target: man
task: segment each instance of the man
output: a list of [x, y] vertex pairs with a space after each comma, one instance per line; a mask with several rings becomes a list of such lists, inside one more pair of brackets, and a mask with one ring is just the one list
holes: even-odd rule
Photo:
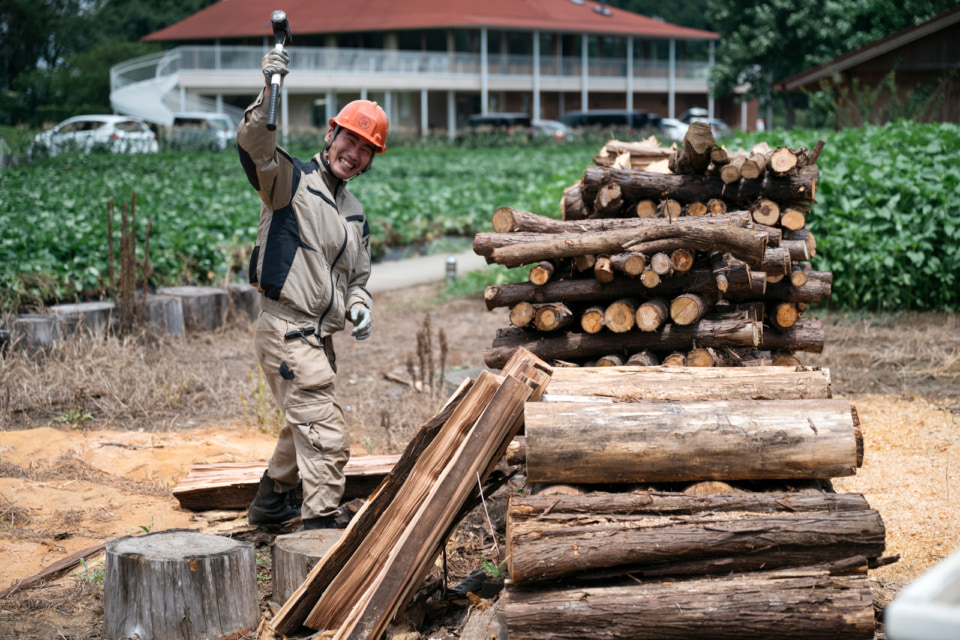
[[[344, 487], [343, 468], [349, 457], [349, 442], [342, 409], [333, 394], [336, 366], [331, 335], [343, 329], [347, 318], [354, 326], [352, 335], [361, 340], [370, 336], [372, 298], [365, 288], [370, 271], [369, 228], [362, 206], [346, 189], [346, 182], [371, 168], [373, 156], [384, 152], [389, 125], [385, 112], [374, 102], [360, 100], [349, 103], [330, 121], [323, 150], [306, 163], [290, 156], [277, 146], [276, 132], [266, 129], [272, 75], [289, 73], [287, 51], [270, 51], [261, 61], [266, 87], [248, 108], [238, 128], [237, 141], [241, 164], [262, 201], [259, 226], [249, 268], [250, 281], [261, 291], [261, 312], [256, 326], [255, 349], [265, 378], [285, 418], [274, 453], [247, 514], [250, 524], [277, 524], [301, 515], [305, 529], [332, 528]], [[303, 486], [302, 514], [290, 498], [299, 479]]]

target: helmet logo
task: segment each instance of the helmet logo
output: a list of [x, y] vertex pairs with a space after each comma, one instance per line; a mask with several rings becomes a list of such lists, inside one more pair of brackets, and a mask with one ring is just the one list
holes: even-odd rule
[[367, 116], [360, 116], [358, 123], [359, 127], [365, 130], [371, 128], [373, 125], [372, 119]]

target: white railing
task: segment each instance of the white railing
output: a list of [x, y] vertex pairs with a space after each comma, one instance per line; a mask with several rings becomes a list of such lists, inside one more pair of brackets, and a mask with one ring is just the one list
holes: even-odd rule
[[[318, 47], [290, 47], [291, 67], [301, 71], [351, 75], [382, 74], [427, 75], [478, 75], [482, 72], [480, 54]], [[247, 71], [258, 68], [265, 48], [254, 46], [184, 45], [162, 54], [154, 54], [146, 64], [156, 64], [159, 59], [158, 74], [164, 68], [183, 71]], [[488, 58], [488, 74], [493, 75], [533, 75], [533, 57], [528, 55], [512, 55], [490, 54]], [[541, 55], [540, 74], [547, 76], [580, 76], [582, 72], [582, 58], [574, 56], [559, 58]], [[588, 76], [623, 77], [627, 75], [626, 60], [594, 59], [588, 60]], [[668, 73], [668, 63], [664, 61], [640, 60], [634, 63], [633, 77], [665, 77]], [[706, 78], [709, 64], [704, 61], [679, 61], [675, 63], [676, 78]], [[139, 71], [139, 58], [116, 66], [111, 71], [111, 76]]]

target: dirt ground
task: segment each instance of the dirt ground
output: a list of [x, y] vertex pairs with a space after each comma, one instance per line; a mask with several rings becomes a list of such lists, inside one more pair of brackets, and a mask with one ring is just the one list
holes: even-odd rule
[[[176, 527], [221, 532], [244, 529], [243, 513], [194, 514], [180, 509], [169, 490], [198, 462], [266, 460], [272, 450], [277, 417], [256, 372], [251, 326], [235, 326], [213, 334], [144, 345], [134, 340], [76, 341], [41, 359], [9, 355], [0, 362], [0, 555], [0, 591], [71, 554], [117, 537]], [[861, 492], [884, 519], [887, 529], [887, 555], [900, 555], [899, 562], [869, 572], [880, 610], [905, 586], [960, 546], [960, 522], [953, 516], [960, 491], [960, 451], [956, 435], [960, 406], [960, 317], [941, 314], [853, 317], [825, 313], [827, 343], [823, 354], [799, 354], [804, 364], [830, 367], [834, 396], [849, 399], [859, 413], [865, 440], [864, 465], [856, 477], [833, 480], [837, 491]], [[393, 379], [408, 379], [422, 369], [448, 372], [482, 366], [482, 351], [507, 321], [505, 310], [487, 312], [479, 299], [440, 301], [436, 284], [376, 296], [374, 334], [360, 343], [345, 335], [337, 336], [338, 391], [353, 438], [353, 455], [398, 452], [443, 400], [444, 391], [420, 392]], [[0, 638], [102, 638], [102, 552], [63, 578], [13, 592], [0, 600]], [[466, 524], [449, 545], [451, 583], [480, 566], [482, 556], [497, 559], [481, 524]], [[263, 596], [269, 596], [269, 570], [263, 570]]]

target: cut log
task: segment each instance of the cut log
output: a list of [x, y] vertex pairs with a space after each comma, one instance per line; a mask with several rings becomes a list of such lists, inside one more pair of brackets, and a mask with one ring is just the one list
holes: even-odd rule
[[753, 223], [752, 228], [765, 231], [768, 235], [767, 248], [780, 247], [784, 239], [782, 238], [783, 230], [778, 227]]
[[561, 201], [561, 215], [563, 220], [584, 220], [587, 216], [587, 211], [585, 207], [581, 192], [581, 184], [578, 180], [578, 182], [564, 189]]
[[594, 334], [598, 333], [603, 329], [604, 323], [604, 316], [605, 308], [601, 306], [591, 306], [582, 312], [580, 319], [581, 328], [588, 334]]
[[685, 293], [673, 299], [670, 305], [670, 316], [674, 323], [684, 326], [690, 325], [699, 321], [713, 305], [712, 301], [703, 295], [692, 293]]
[[663, 358], [661, 365], [665, 367], [686, 367], [686, 361], [685, 354], [680, 351], [673, 351]]
[[615, 181], [602, 186], [597, 195], [594, 205], [593, 216], [600, 217], [617, 217], [623, 204], [620, 187]]
[[761, 180], [741, 181], [735, 186], [727, 185], [718, 177], [679, 175], [666, 175], [642, 171], [596, 167], [587, 167], [581, 182], [581, 193], [585, 204], [592, 204], [601, 185], [614, 180], [619, 184], [625, 201], [629, 204], [648, 198], [659, 198], [666, 193], [680, 202], [705, 201], [711, 198], [721, 198], [730, 203], [745, 204], [756, 201], [761, 195], [778, 202], [798, 202], [815, 200], [818, 170], [813, 166], [786, 177], [766, 176]]
[[804, 242], [807, 247], [807, 251], [810, 259], [816, 256], [816, 240], [814, 234], [809, 229], [806, 228], [793, 231], [788, 230], [785, 234], [785, 239], [792, 240], [798, 240]]
[[767, 351], [751, 349], [734, 349], [727, 348], [714, 351], [718, 357], [718, 366], [723, 367], [745, 367], [756, 368], [769, 367], [773, 365], [773, 360], [771, 352]]
[[652, 289], [657, 287], [661, 284], [661, 280], [660, 276], [653, 268], [648, 266], [642, 272], [640, 276], [641, 284], [648, 289]]
[[536, 310], [534, 321], [535, 326], [538, 330], [547, 332], [559, 330], [566, 327], [572, 323], [574, 315], [570, 309], [565, 305], [561, 303], [554, 303], [540, 306]]
[[[228, 463], [194, 464], [186, 477], [179, 481], [172, 491], [181, 508], [194, 511], [237, 509], [246, 509], [255, 497], [260, 480], [267, 467], [267, 462], [239, 462]], [[346, 482], [342, 500], [346, 502], [358, 498], [368, 498], [400, 459], [399, 453], [373, 456], [353, 456], [344, 467]]]
[[713, 355], [712, 350], [703, 348], [695, 348], [688, 352], [685, 357], [685, 365], [688, 367], [714, 367], [716, 363]]
[[764, 175], [766, 168], [766, 156], [761, 153], [750, 153], [744, 162], [741, 168], [741, 176], [746, 179], [757, 179]]
[[625, 365], [623, 359], [620, 355], [614, 354], [610, 354], [599, 358], [598, 358], [595, 364], [596, 367], [617, 367]]
[[658, 366], [659, 362], [656, 356], [651, 351], [644, 350], [631, 354], [624, 366], [633, 367], [649, 367]]
[[[767, 301], [781, 301], [798, 303], [815, 304], [829, 298], [833, 287], [826, 281], [813, 278], [812, 274], [818, 272], [807, 272], [807, 282], [803, 285], [798, 287], [791, 284], [789, 280], [777, 283], [767, 284], [765, 293], [761, 294]], [[733, 301], [741, 301], [757, 299], [755, 292], [737, 291], [731, 291], [725, 297]]]
[[657, 212], [657, 216], [661, 218], [665, 218], [669, 220], [674, 220], [682, 215], [682, 207], [681, 202], [668, 198], [661, 201], [658, 206]]
[[794, 303], [784, 302], [775, 305], [769, 314], [770, 325], [779, 332], [785, 331], [796, 324], [800, 317], [800, 313]]
[[756, 321], [734, 314], [730, 316], [706, 318], [690, 326], [665, 325], [660, 332], [632, 332], [624, 334], [603, 333], [594, 335], [573, 333], [557, 336], [544, 337], [539, 334], [528, 335], [523, 333], [495, 339], [493, 347], [484, 350], [484, 360], [487, 366], [496, 369], [502, 367], [516, 348], [522, 347], [544, 360], [575, 360], [600, 356], [614, 352], [648, 349], [656, 351], [690, 350], [695, 342], [698, 346], [721, 347], [756, 347], [760, 342], [762, 329]]
[[634, 211], [637, 218], [651, 218], [656, 216], [657, 212], [657, 202], [651, 199], [644, 199], [637, 202], [634, 208]]
[[789, 250], [783, 247], [769, 248], [765, 250], [763, 262], [758, 268], [762, 271], [766, 272], [769, 276], [778, 276], [782, 277], [789, 274], [792, 268], [792, 262]]
[[631, 277], [639, 276], [643, 271], [646, 265], [646, 255], [636, 252], [624, 252], [615, 254], [610, 257], [611, 264], [614, 269]]
[[584, 369], [555, 369], [544, 398], [581, 396], [625, 402], [639, 399], [688, 401], [743, 400], [828, 399], [832, 397], [829, 369], [796, 369], [792, 367], [772, 367], [768, 366], [717, 370], [691, 369], [606, 369], [601, 372]]
[[792, 262], [804, 262], [809, 261], [812, 257], [809, 246], [806, 242], [798, 240], [786, 239], [781, 241], [781, 248], [786, 249], [789, 253]]
[[799, 209], [790, 207], [783, 210], [781, 214], [780, 223], [782, 227], [791, 231], [795, 231], [805, 227], [806, 219], [804, 212]]
[[825, 340], [823, 322], [817, 319], [809, 319], [801, 318], [790, 328], [782, 332], [772, 331], [764, 332], [760, 344], [765, 349], [775, 352], [789, 352], [804, 351], [816, 353], [822, 353]]
[[610, 257], [605, 255], [601, 256], [598, 256], [594, 265], [594, 277], [599, 281], [603, 283], [608, 283], [613, 281], [615, 277], [613, 266], [612, 266]]
[[219, 638], [239, 631], [256, 629], [260, 619], [255, 548], [253, 544], [187, 530], [169, 530], [135, 537], [129, 536], [115, 540], [106, 546], [104, 589], [104, 635], [110, 639], [151, 638], [162, 640], [193, 640], [197, 638]]
[[708, 213], [712, 215], [726, 214], [728, 209], [726, 202], [719, 198], [710, 198], [707, 202]]
[[541, 261], [531, 269], [528, 279], [532, 284], [540, 286], [546, 284], [552, 277], [555, 271], [553, 263], [546, 261]]
[[271, 575], [273, 591], [272, 600], [281, 603], [286, 602], [307, 577], [310, 571], [343, 535], [343, 530], [333, 529], [321, 529], [319, 530], [305, 530], [290, 534], [277, 536], [271, 548]]
[[716, 146], [710, 150], [710, 159], [713, 164], [717, 166], [720, 166], [729, 162], [729, 155], [725, 147], [720, 146]]
[[685, 133], [682, 146], [669, 160], [668, 167], [673, 174], [704, 174], [711, 160], [711, 150], [717, 145], [710, 124], [702, 122], [691, 122]]
[[187, 332], [213, 331], [223, 326], [229, 306], [229, 294], [226, 290], [214, 287], [182, 286], [161, 288], [157, 294], [175, 296], [181, 298], [184, 326]]
[[780, 206], [774, 201], [766, 198], [762, 198], [750, 209], [753, 220], [758, 224], [772, 226], [778, 223], [780, 218]]
[[772, 361], [774, 366], [787, 367], [803, 367], [802, 363], [797, 358], [791, 354], [784, 353], [782, 354], [777, 354]]
[[643, 303], [636, 309], [636, 325], [641, 331], [650, 332], [654, 332], [660, 329], [669, 317], [668, 301], [663, 298], [654, 298]]
[[510, 585], [502, 602], [510, 637], [525, 640], [578, 640], [584, 637], [584, 628], [595, 638], [629, 638], [633, 640], [687, 640], [694, 638], [705, 640], [831, 640], [838, 638], [853, 640], [872, 640], [875, 635], [873, 596], [867, 575], [832, 576], [828, 571], [784, 570], [785, 575], [770, 572], [737, 574], [723, 577], [690, 579], [681, 582], [657, 580], [619, 586], [526, 588]]
[[[528, 482], [624, 483], [685, 482], [712, 480], [827, 478], [854, 475], [862, 460], [862, 440], [849, 403], [845, 400], [782, 400], [775, 403], [749, 400], [671, 403], [646, 402], [585, 404], [557, 402], [531, 403], [525, 410]], [[744, 455], [744, 442], [749, 442], [752, 455]]]
[[675, 272], [680, 273], [685, 273], [692, 269], [694, 262], [694, 252], [684, 248], [679, 248], [671, 252], [670, 257], [672, 267]]
[[730, 184], [738, 182], [741, 178], [741, 169], [746, 159], [745, 155], [738, 155], [731, 158], [729, 162], [721, 167], [719, 174], [722, 181], [726, 184]]
[[683, 215], [696, 217], [706, 215], [708, 211], [706, 204], [702, 202], [693, 202], [683, 206]]
[[770, 169], [779, 175], [785, 175], [798, 166], [798, 159], [796, 153], [790, 149], [785, 147], [779, 147], [771, 153], [768, 164]]
[[614, 333], [626, 333], [633, 329], [635, 325], [638, 302], [632, 299], [620, 299], [607, 306], [604, 312], [604, 324], [608, 329]]
[[[500, 206], [493, 215], [495, 234], [518, 233], [547, 234], [571, 234], [594, 233], [630, 229], [643, 229], [670, 224], [665, 220], [646, 220], [613, 218], [569, 221], [556, 219], [526, 211]], [[711, 218], [712, 222], [719, 224], [731, 224], [742, 227], [747, 225], [751, 219], [748, 211], [735, 211]], [[480, 255], [488, 255], [482, 252], [485, 244], [480, 242], [481, 250], [476, 252]], [[505, 246], [502, 244], [492, 244], [491, 248], [495, 246]]]
[[519, 302], [512, 306], [509, 312], [509, 320], [512, 326], [520, 328], [528, 326], [534, 319], [536, 312], [534, 305], [528, 302]]
[[667, 276], [671, 275], [673, 271], [673, 267], [670, 255], [665, 252], [658, 252], [653, 255], [650, 260], [650, 267], [654, 272], [660, 276]]
[[578, 255], [574, 256], [572, 261], [575, 269], [582, 271], [592, 270], [596, 263], [596, 257], [591, 254], [586, 254], [582, 255]]
[[790, 567], [836, 562], [859, 555], [865, 561], [881, 557], [884, 550], [884, 526], [880, 516], [860, 494], [798, 493], [651, 493], [643, 494], [616, 493], [575, 496], [511, 496], [507, 516], [507, 564], [513, 584], [587, 575], [611, 575], [629, 573], [639, 577], [717, 573]]

